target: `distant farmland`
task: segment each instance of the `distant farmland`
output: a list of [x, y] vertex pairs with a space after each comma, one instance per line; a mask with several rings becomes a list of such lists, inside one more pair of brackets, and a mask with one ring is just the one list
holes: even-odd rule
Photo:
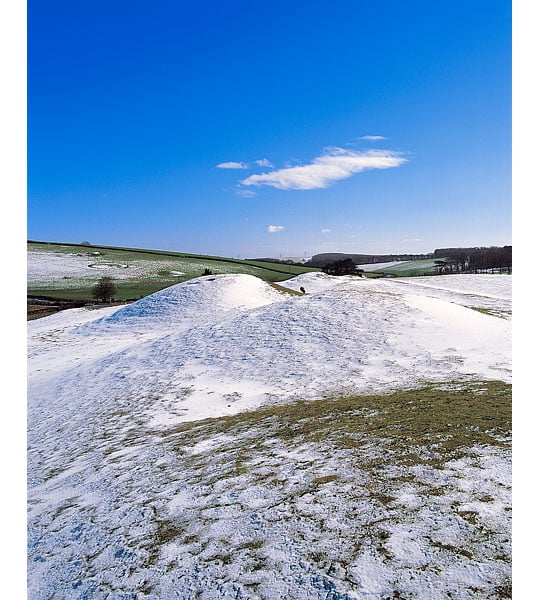
[[201, 276], [207, 268], [214, 274], [244, 274], [253, 275], [269, 282], [279, 282], [302, 273], [316, 271], [320, 269], [256, 261], [155, 250], [95, 245], [29, 241], [27, 247], [28, 266], [27, 293], [31, 296], [41, 296], [75, 300], [92, 300], [91, 290], [99, 278], [105, 275], [114, 278], [118, 291], [115, 296], [116, 300], [138, 299], [174, 284]]
[[[392, 262], [386, 268], [382, 265], [376, 269], [368, 269], [372, 273], [381, 273], [399, 276], [415, 276], [434, 275], [438, 274], [438, 268], [433, 259], [420, 259], [408, 261]], [[359, 265], [359, 268], [364, 268], [363, 265]]]

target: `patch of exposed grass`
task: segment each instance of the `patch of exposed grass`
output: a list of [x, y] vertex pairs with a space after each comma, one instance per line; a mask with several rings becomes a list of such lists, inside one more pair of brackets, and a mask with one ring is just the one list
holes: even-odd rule
[[242, 549], [243, 550], [248, 550], [253, 551], [261, 549], [265, 544], [264, 540], [248, 540], [237, 547], [238, 550]]
[[157, 521], [157, 530], [155, 534], [156, 544], [161, 545], [166, 544], [172, 540], [181, 536], [185, 533], [185, 528], [183, 524], [174, 520], [167, 519], [165, 520]]
[[478, 501], [487, 503], [492, 502], [496, 501], [495, 500], [492, 496], [488, 495], [485, 495], [478, 498]]
[[[461, 499], [452, 499], [451, 480], [425, 477], [422, 473], [448, 468], [448, 461], [470, 455], [472, 449], [482, 445], [508, 449], [511, 426], [511, 386], [501, 382], [456, 382], [442, 385], [428, 384], [419, 389], [398, 390], [392, 393], [327, 399], [261, 407], [253, 411], [180, 425], [169, 429], [150, 431], [176, 452], [187, 483], [200, 491], [198, 521], [202, 528], [210, 528], [221, 516], [223, 490], [230, 492], [261, 486], [271, 490], [267, 501], [261, 501], [260, 509], [268, 523], [274, 518], [293, 524], [301, 519], [311, 522], [325, 515], [317, 530], [335, 532], [336, 525], [325, 521], [333, 518], [333, 507], [341, 505], [343, 527], [351, 533], [347, 543], [354, 544], [354, 540], [372, 540], [377, 551], [387, 560], [394, 560], [387, 546], [387, 524], [406, 510], [400, 498], [408, 491], [421, 502], [442, 505], [448, 495], [448, 512], [464, 520], [472, 540], [486, 535], [477, 512], [465, 509]], [[178, 520], [164, 519], [158, 522], [151, 550], [151, 559], [155, 560], [161, 546], [177, 539], [184, 544], [198, 541]], [[261, 553], [263, 541], [249, 540], [234, 549], [248, 551], [251, 571], [270, 568]], [[474, 545], [449, 546], [432, 540], [434, 546], [468, 560], [477, 555]], [[227, 564], [229, 550], [222, 544], [207, 560]], [[185, 454], [187, 449], [209, 438], [213, 441], [211, 448], [196, 455]], [[313, 546], [308, 558], [317, 565], [324, 560], [319, 547]], [[490, 502], [494, 500], [486, 491], [477, 493], [480, 502]]]
[[322, 476], [314, 478], [314, 483], [317, 485], [323, 485], [327, 483], [334, 482], [340, 480], [341, 478], [338, 474], [333, 474], [331, 475]]
[[[265, 432], [265, 437], [279, 438], [285, 444], [315, 443], [325, 440], [340, 448], [359, 448], [374, 440], [378, 446], [396, 454], [395, 459], [416, 453], [417, 448], [429, 448], [429, 457], [426, 462], [437, 460], [437, 456], [442, 455], [445, 460], [461, 455], [460, 451], [480, 444], [508, 445], [507, 438], [511, 429], [511, 385], [501, 382], [471, 382], [440, 386], [435, 384], [427, 385], [420, 389], [399, 390], [392, 393], [298, 402], [292, 404], [265, 406], [253, 411], [201, 421], [195, 424], [185, 423], [168, 430], [154, 433], [168, 437], [180, 434], [179, 441], [184, 446], [189, 444], [189, 440], [204, 431], [206, 435], [232, 435], [245, 434], [256, 429]], [[247, 458], [259, 444], [248, 436]]]
[[470, 524], [474, 526], [476, 526], [478, 522], [478, 513], [477, 513], [473, 511], [462, 511], [458, 510], [458, 515]]
[[[342, 475], [318, 469], [317, 462], [312, 459], [293, 460], [295, 472], [305, 472], [304, 484], [298, 485], [298, 480], [289, 490], [285, 479], [276, 478], [276, 472], [257, 469], [261, 456], [268, 456], [268, 460], [275, 460], [274, 449], [285, 453], [279, 461], [286, 460], [287, 451], [305, 447], [315, 448], [328, 457], [335, 453], [345, 452], [352, 465], [368, 478], [362, 485], [363, 493], [386, 510], [393, 510], [396, 504], [398, 487], [411, 484], [425, 497], [437, 497], [447, 494], [445, 486], [427, 484], [418, 479], [412, 468], [422, 464], [428, 469], [443, 470], [450, 460], [470, 455], [471, 448], [480, 445], [508, 447], [511, 424], [511, 385], [499, 382], [458, 382], [444, 385], [427, 385], [420, 389], [400, 390], [392, 393], [313, 401], [262, 407], [254, 411], [191, 423], [186, 423], [165, 431], [155, 432], [165, 438], [179, 454], [186, 467], [190, 465], [192, 485], [212, 486], [226, 478], [232, 482], [241, 477], [252, 484], [277, 486], [283, 498], [291, 502], [305, 493], [321, 490], [323, 485], [335, 482], [336, 491], [345, 481]], [[185, 448], [195, 444], [202, 439], [222, 434], [228, 442], [211, 450], [213, 467], [209, 470], [204, 466], [209, 457], [203, 453], [196, 457], [185, 456]], [[455, 511], [474, 526], [477, 513], [460, 513], [457, 506]], [[390, 475], [388, 469], [389, 465], [396, 471]]]
[[305, 294], [302, 294], [302, 293], [292, 289], [285, 287], [279, 285], [273, 282], [269, 282], [269, 285], [276, 290], [282, 293], [288, 294], [294, 296], [301, 296]]
[[511, 583], [507, 583], [501, 586], [497, 586], [495, 589], [496, 597], [499, 600], [509, 599], [512, 598], [512, 587]]
[[184, 536], [182, 540], [182, 544], [187, 545], [194, 544], [198, 542], [199, 540], [198, 536], [191, 534]]
[[441, 549], [447, 551], [463, 556], [466, 558], [470, 559], [473, 557], [473, 553], [466, 549], [461, 547], [443, 543], [435, 540], [430, 540], [431, 545]]
[[496, 317], [506, 319], [511, 315], [511, 311], [507, 310], [498, 309], [494, 309], [483, 307], [469, 306], [468, 308], [487, 315]]

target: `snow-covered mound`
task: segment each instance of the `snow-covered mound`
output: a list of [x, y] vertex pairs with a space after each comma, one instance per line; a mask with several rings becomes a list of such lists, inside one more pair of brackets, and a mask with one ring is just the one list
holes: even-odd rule
[[[450, 293], [443, 287], [436, 298], [436, 278], [430, 278], [431, 288], [392, 282], [309, 273], [287, 282], [291, 290], [304, 285], [307, 295], [291, 297], [278, 292], [260, 280], [248, 275], [210, 276], [179, 284], [94, 320], [58, 333], [51, 339], [43, 335], [44, 319], [28, 326], [37, 333], [29, 340], [31, 396], [41, 402], [73, 407], [93, 401], [102, 405], [114, 397], [116, 403], [139, 402], [138, 413], [147, 414], [152, 423], [184, 421], [235, 413], [272, 399], [315, 398], [331, 394], [372, 392], [412, 385], [416, 382], [453, 380], [465, 377], [510, 380], [510, 321], [470, 309], [471, 294]], [[482, 302], [496, 302], [492, 297], [479, 296], [475, 301], [482, 308]]]
[[[125, 307], [96, 310], [74, 309], [28, 323], [28, 352], [29, 599], [53, 598], [193, 598], [255, 598], [220, 584], [221, 571], [244, 550], [238, 545], [249, 539], [242, 583], [252, 584], [251, 560], [271, 533], [280, 549], [264, 571], [270, 600], [287, 595], [284, 589], [305, 590], [296, 598], [381, 598], [392, 596], [391, 569], [368, 554], [359, 556], [357, 589], [368, 589], [363, 572], [375, 577], [373, 585], [389, 580], [388, 587], [370, 594], [331, 593], [328, 565], [303, 580], [299, 564], [307, 543], [301, 519], [293, 519], [301, 529], [277, 530], [261, 519], [260, 510], [269, 503], [276, 507], [272, 523], [281, 523], [283, 503], [256, 480], [235, 491], [234, 485], [242, 476], [241, 452], [234, 456], [232, 478], [223, 480], [222, 454], [212, 457], [212, 439], [201, 438], [202, 445], [190, 448], [181, 426], [187, 422], [238, 413], [265, 404], [421, 386], [427, 381], [450, 382], [489, 379], [511, 381], [511, 324], [506, 286], [511, 285], [511, 277], [470, 280], [431, 277], [428, 281], [374, 280], [309, 273], [285, 282], [286, 287], [307, 290], [302, 297], [279, 292], [255, 277], [244, 275], [210, 276], [175, 285]], [[425, 535], [394, 528], [389, 541], [408, 582], [411, 543]], [[284, 480], [304, 485], [302, 460], [277, 443], [276, 455], [286, 457], [288, 466], [281, 467]], [[462, 588], [439, 580], [443, 592], [431, 596], [429, 580], [406, 597], [447, 598], [445, 590]], [[299, 511], [323, 510], [306, 489], [294, 502]], [[448, 546], [448, 531], [456, 531], [455, 514], [436, 522]], [[230, 557], [220, 554], [219, 544], [239, 535]], [[162, 593], [145, 594], [146, 581], [164, 581]], [[508, 480], [506, 464], [504, 472], [486, 483], [488, 489]], [[269, 477], [275, 468], [257, 456], [253, 460]], [[425, 547], [415, 546], [419, 566], [432, 563], [431, 555], [420, 559]], [[361, 499], [350, 504], [351, 510], [373, 510]], [[335, 505], [336, 529], [345, 517], [338, 501]], [[426, 509], [425, 522], [434, 523], [433, 499]], [[354, 493], [362, 488], [360, 480], [347, 483]], [[210, 449], [204, 463], [197, 457], [202, 448]], [[337, 529], [335, 535], [350, 541], [346, 529]], [[334, 475], [332, 469], [320, 473], [321, 482]], [[210, 534], [205, 548], [192, 544]], [[216, 441], [225, 449], [232, 440], [225, 437]], [[202, 470], [207, 469], [211, 484], [200, 478]], [[212, 562], [211, 570], [201, 567], [200, 559]], [[364, 517], [352, 512], [353, 523]], [[334, 498], [329, 487], [325, 502]], [[470, 574], [457, 576], [458, 584]], [[203, 430], [204, 422], [191, 426]], [[376, 460], [383, 465], [388, 455]]]
[[300, 287], [303, 287], [308, 294], [318, 293], [332, 288], [343, 283], [344, 277], [337, 277], [318, 272], [307, 273], [301, 274], [284, 282], [280, 282], [280, 286], [296, 291], [300, 291]]
[[136, 331], [150, 332], [151, 330], [172, 331], [200, 325], [218, 320], [228, 312], [255, 308], [282, 299], [281, 295], [261, 279], [248, 275], [239, 274], [235, 275], [217, 275], [201, 277], [166, 288], [118, 310], [112, 314], [80, 327], [77, 331], [81, 333], [96, 334], [108, 331], [117, 333], [121, 331], [132, 333]]
[[[244, 275], [174, 286], [83, 328], [87, 337], [90, 326], [98, 340], [110, 339], [109, 325], [119, 323], [125, 336], [149, 332], [137, 342], [79, 365], [57, 382], [55, 397], [65, 403], [105, 399], [110, 396], [141, 402], [138, 411], [146, 414], [153, 424], [184, 421], [235, 413], [272, 399], [315, 398], [333, 394], [373, 392], [411, 385], [416, 381], [441, 381], [472, 377], [507, 380], [510, 376], [510, 322], [441, 299], [406, 293], [404, 286], [387, 286], [383, 282], [352, 278], [312, 278], [312, 283], [330, 284], [327, 290], [299, 297], [285, 297], [254, 278]], [[162, 313], [159, 308], [161, 298], [166, 298]]]

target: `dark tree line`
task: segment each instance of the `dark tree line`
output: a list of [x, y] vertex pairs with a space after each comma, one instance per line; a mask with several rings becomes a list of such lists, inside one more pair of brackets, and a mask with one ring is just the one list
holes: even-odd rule
[[511, 273], [512, 269], [512, 246], [498, 247], [454, 248], [439, 249], [435, 250], [434, 254], [439, 274], [460, 273], [471, 273], [488, 272]]
[[359, 273], [354, 262], [351, 258], [348, 258], [343, 260], [339, 260], [325, 265], [322, 269], [323, 272], [330, 275], [355, 275]]
[[396, 261], [403, 261], [433, 258], [433, 253], [423, 254], [389, 254], [379, 255], [357, 254], [333, 253], [321, 253], [313, 256], [304, 266], [317, 267], [322, 268], [330, 264], [341, 260], [350, 259], [356, 264], [369, 264]]
[[295, 261], [291, 259], [287, 259], [271, 258], [264, 257], [262, 258], [256, 258], [248, 259], [252, 261], [263, 262], [288, 265], [304, 267], [309, 263], [305, 262]]

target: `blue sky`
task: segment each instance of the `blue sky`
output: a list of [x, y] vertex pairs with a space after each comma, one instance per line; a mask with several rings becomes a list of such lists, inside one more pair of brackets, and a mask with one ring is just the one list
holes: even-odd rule
[[29, 239], [121, 245], [243, 257], [300, 256], [329, 251], [371, 253], [431, 251], [437, 247], [511, 244], [512, 43], [511, 2], [494, 0], [453, 1], [399, 0], [322, 2], [213, 2], [96, 0], [58, 1], [28, 0], [28, 199], [27, 218]]

